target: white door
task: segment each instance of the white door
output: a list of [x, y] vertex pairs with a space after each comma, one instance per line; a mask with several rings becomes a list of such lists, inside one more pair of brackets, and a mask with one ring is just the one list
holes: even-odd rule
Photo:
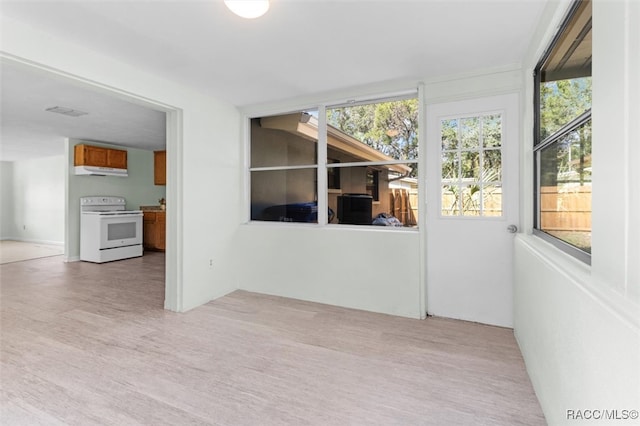
[[427, 312], [432, 315], [454, 318], [508, 327], [513, 327], [512, 301], [513, 241], [512, 225], [518, 225], [519, 113], [517, 93], [486, 98], [431, 105], [427, 107], [427, 169], [426, 284]]

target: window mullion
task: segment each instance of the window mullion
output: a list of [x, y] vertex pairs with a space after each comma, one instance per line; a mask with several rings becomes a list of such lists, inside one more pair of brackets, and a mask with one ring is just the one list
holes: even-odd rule
[[323, 104], [318, 107], [318, 124], [317, 171], [318, 224], [323, 225], [328, 224], [328, 189], [327, 166], [327, 125], [326, 108]]

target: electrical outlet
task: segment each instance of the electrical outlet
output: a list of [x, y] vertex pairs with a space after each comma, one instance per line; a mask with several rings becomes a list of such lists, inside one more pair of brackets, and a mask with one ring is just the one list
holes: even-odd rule
[[209, 268], [213, 268], [213, 259], [209, 259]]

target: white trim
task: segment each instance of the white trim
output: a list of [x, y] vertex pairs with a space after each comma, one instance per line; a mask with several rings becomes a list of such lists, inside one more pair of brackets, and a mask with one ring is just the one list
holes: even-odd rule
[[426, 151], [427, 147], [426, 140], [426, 125], [427, 121], [426, 110], [426, 90], [424, 82], [418, 85], [418, 121], [419, 143], [418, 150], [419, 154], [418, 173], [418, 230], [420, 234], [419, 243], [419, 311], [420, 319], [425, 319], [427, 315], [427, 263], [426, 259], [428, 254], [426, 248], [427, 229], [426, 214], [427, 210], [426, 199]]
[[179, 190], [183, 181], [183, 117], [182, 110], [176, 109], [166, 113], [166, 126], [167, 176], [166, 195], [169, 200], [176, 200], [167, 206], [165, 272], [165, 297], [164, 308], [173, 311], [182, 312], [184, 308], [183, 303], [183, 262], [177, 258], [184, 252], [184, 239], [182, 210], [178, 207], [183, 207], [183, 191]]
[[328, 143], [328, 129], [326, 117], [326, 107], [321, 104], [318, 108], [318, 117], [324, 117], [318, 121], [317, 136], [317, 155], [316, 159], [317, 167], [316, 194], [318, 207], [317, 214], [317, 220], [319, 225], [324, 225], [328, 224], [328, 188], [327, 165]]
[[250, 141], [251, 131], [251, 118], [246, 115], [241, 115], [241, 130], [240, 134], [242, 150], [242, 156], [241, 185], [243, 192], [241, 196], [241, 201], [242, 223], [249, 223], [251, 220], [251, 171], [250, 167], [251, 159], [251, 145]]
[[16, 237], [17, 238], [9, 237], [1, 237], [0, 241], [13, 241], [29, 243], [38, 244], [42, 244], [60, 246], [64, 246], [64, 241], [53, 241], [45, 240], [31, 239], [27, 239]]
[[318, 168], [318, 165], [297, 165], [295, 166], [275, 166], [259, 167], [249, 168], [249, 172], [272, 171], [293, 170], [310, 169], [314, 169]]
[[379, 161], [369, 161], [341, 163], [335, 163], [327, 164], [325, 168], [335, 168], [354, 167], [377, 166], [387, 165], [406, 164], [416, 164], [420, 162], [417, 158], [412, 160], [401, 160]]

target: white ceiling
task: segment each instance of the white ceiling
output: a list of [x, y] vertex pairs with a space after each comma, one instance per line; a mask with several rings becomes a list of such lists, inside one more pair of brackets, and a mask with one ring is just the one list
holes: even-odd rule
[[228, 12], [222, 0], [196, 1], [160, 0], [13, 1], [3, 0], [2, 13], [139, 67], [240, 106], [245, 106], [335, 91], [351, 87], [401, 80], [425, 79], [520, 63], [547, 0], [271, 0], [272, 7], [265, 16], [255, 20], [244, 20]]

